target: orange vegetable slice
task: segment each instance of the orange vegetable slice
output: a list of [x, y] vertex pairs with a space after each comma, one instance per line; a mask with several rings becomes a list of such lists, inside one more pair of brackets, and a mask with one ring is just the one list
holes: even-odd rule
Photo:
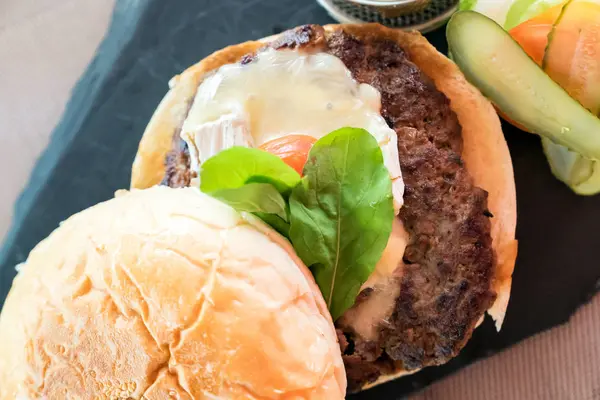
[[262, 150], [266, 151], [279, 157], [288, 165], [296, 170], [301, 175], [309, 153], [316, 140], [314, 137], [306, 135], [288, 135], [280, 138], [274, 139], [265, 143], [258, 147]]
[[543, 62], [543, 69], [574, 98], [596, 115], [600, 114], [600, 4], [588, 1], [574, 0], [566, 6], [564, 13], [550, 35], [548, 46]]
[[559, 17], [566, 2], [550, 8], [543, 13], [509, 30], [510, 34], [513, 38], [538, 65], [541, 66], [548, 43], [548, 36]]
[[[565, 1], [565, 2], [550, 8], [537, 16], [528, 20], [509, 30], [511, 36], [537, 64], [541, 66], [548, 43], [548, 37], [554, 26], [561, 15], [565, 6], [570, 0]], [[500, 116], [512, 125], [526, 132], [527, 129], [513, 121], [499, 110], [497, 110]]]

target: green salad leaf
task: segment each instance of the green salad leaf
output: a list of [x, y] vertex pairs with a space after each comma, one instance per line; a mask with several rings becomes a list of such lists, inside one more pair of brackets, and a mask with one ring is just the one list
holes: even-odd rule
[[458, 9], [461, 10], [471, 10], [475, 8], [477, 3], [477, 0], [460, 0], [459, 3]]
[[383, 252], [391, 233], [394, 214], [390, 175], [383, 162], [382, 152], [375, 138], [364, 129], [343, 128], [329, 134], [316, 142], [309, 154], [301, 184], [295, 187], [290, 198], [290, 237], [297, 254], [311, 269], [335, 321], [344, 311], [353, 305], [362, 285], [372, 273]]
[[459, 0], [459, 10], [470, 10], [478, 12], [490, 18], [507, 30], [509, 30], [518, 25], [540, 14], [548, 9], [565, 1], [566, 0]]
[[509, 10], [503, 27], [507, 30], [509, 30], [530, 19], [544, 12], [554, 6], [562, 3], [566, 0], [516, 0], [512, 5]]
[[300, 175], [292, 168], [286, 164], [277, 156], [257, 149], [242, 147], [232, 147], [208, 159], [201, 165], [200, 178], [200, 189], [206, 193], [211, 193], [217, 190], [237, 188], [251, 182], [268, 182], [275, 186], [280, 193], [284, 193], [297, 185], [300, 180]]
[[281, 218], [284, 222], [288, 222], [288, 218], [286, 208], [286, 202], [282, 196], [273, 185], [266, 183], [250, 183], [243, 186], [235, 188], [221, 189], [214, 192], [210, 195], [222, 201], [239, 211], [251, 212], [254, 213], [258, 212], [268, 214], [273, 214]]
[[381, 256], [391, 233], [394, 214], [391, 181], [378, 143], [370, 133], [362, 129], [342, 128], [327, 135], [316, 142], [310, 152], [301, 179], [299, 174], [277, 157], [261, 150], [235, 147], [224, 151], [205, 161], [200, 172], [201, 190], [239, 210], [253, 213], [290, 240], [298, 255], [311, 270], [335, 320], [353, 305], [363, 283], [369, 278]]
[[287, 239], [289, 240], [289, 231], [290, 227], [289, 222], [274, 214], [262, 213], [258, 212], [254, 214], [279, 233]]
[[217, 154], [203, 163], [200, 173], [200, 187], [202, 191], [228, 204], [238, 211], [244, 211], [253, 213], [285, 237], [289, 238], [289, 207], [287, 203], [292, 188], [300, 182], [300, 175], [275, 155], [256, 149], [241, 147], [233, 147]]

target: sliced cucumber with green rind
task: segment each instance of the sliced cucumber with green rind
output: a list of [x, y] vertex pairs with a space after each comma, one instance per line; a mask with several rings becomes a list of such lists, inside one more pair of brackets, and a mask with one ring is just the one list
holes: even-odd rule
[[[592, 195], [600, 193], [600, 161], [589, 160], [577, 153], [571, 151], [564, 147], [554, 143], [547, 139], [542, 138], [542, 143], [543, 149], [553, 175], [567, 185], [576, 193], [582, 195]], [[561, 13], [555, 22], [548, 37], [548, 42], [542, 68], [552, 77], [552, 73], [548, 73], [548, 68], [549, 52], [555, 37], [557, 26], [569, 10], [569, 8], [575, 1], [569, 0], [564, 5]]]
[[587, 160], [580, 155], [552, 142], [548, 139], [542, 138], [542, 145], [553, 175], [571, 188], [576, 193], [582, 195], [592, 195], [600, 193], [600, 162], [593, 160]]
[[541, 66], [542, 70], [546, 73], [548, 72], [546, 71], [548, 60], [548, 56], [550, 45], [553, 41], [557, 26], [561, 22], [563, 17], [564, 17], [565, 13], [569, 6], [572, 2], [572, 0], [566, 1], [559, 14], [557, 18], [554, 22], [550, 31], [548, 35], [548, 40]]
[[453, 58], [469, 81], [476, 86], [511, 119], [527, 129], [581, 154], [589, 159], [600, 160], [600, 120], [574, 100], [539, 67], [529, 57], [502, 27], [482, 14], [470, 11], [459, 11], [452, 16], [447, 27], [447, 38]]

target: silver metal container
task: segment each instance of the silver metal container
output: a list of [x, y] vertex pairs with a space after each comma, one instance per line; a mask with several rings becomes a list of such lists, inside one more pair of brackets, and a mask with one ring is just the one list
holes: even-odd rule
[[358, 5], [362, 5], [371, 8], [374, 12], [378, 12], [385, 18], [393, 18], [412, 13], [418, 12], [427, 6], [432, 0], [354, 0], [347, 0]]
[[458, 0], [330, 0], [317, 0], [328, 12], [335, 19], [341, 23], [361, 23], [376, 22], [389, 27], [403, 29], [418, 30], [424, 33], [431, 31], [443, 25], [456, 10], [458, 5]]

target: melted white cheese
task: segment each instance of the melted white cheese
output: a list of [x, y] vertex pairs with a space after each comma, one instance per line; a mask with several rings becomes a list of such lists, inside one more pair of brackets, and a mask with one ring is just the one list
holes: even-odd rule
[[408, 240], [408, 234], [399, 218], [395, 218], [391, 234], [383, 254], [374, 271], [363, 285], [361, 291], [367, 288], [374, 290], [369, 296], [368, 300], [354, 306], [343, 315], [341, 323], [352, 328], [355, 333], [368, 340], [376, 340], [379, 332], [378, 328], [391, 314], [394, 308], [396, 299], [400, 291], [399, 279], [401, 279], [403, 268], [403, 256]]
[[399, 218], [395, 218], [392, 227], [392, 232], [389, 238], [381, 258], [377, 264], [375, 270], [361, 288], [361, 290], [368, 288], [372, 288], [386, 281], [388, 277], [392, 276], [395, 271], [400, 273], [403, 263], [402, 259], [409, 239], [408, 234], [405, 230], [402, 222]]
[[401, 207], [404, 188], [400, 169], [395, 130], [390, 129], [380, 114], [381, 103], [379, 91], [369, 85], [356, 82], [342, 61], [333, 55], [322, 53], [309, 54], [290, 50], [265, 50], [252, 62], [246, 65], [236, 64], [225, 65], [203, 80], [199, 88], [187, 118], [182, 127], [182, 137], [188, 144], [192, 158], [191, 165], [194, 171], [199, 171], [200, 162], [231, 146], [257, 147], [270, 140], [293, 134], [303, 134], [312, 136], [318, 139], [332, 131], [346, 126], [366, 129], [376, 138], [382, 150], [384, 161], [393, 183], [393, 193], [396, 210]]

